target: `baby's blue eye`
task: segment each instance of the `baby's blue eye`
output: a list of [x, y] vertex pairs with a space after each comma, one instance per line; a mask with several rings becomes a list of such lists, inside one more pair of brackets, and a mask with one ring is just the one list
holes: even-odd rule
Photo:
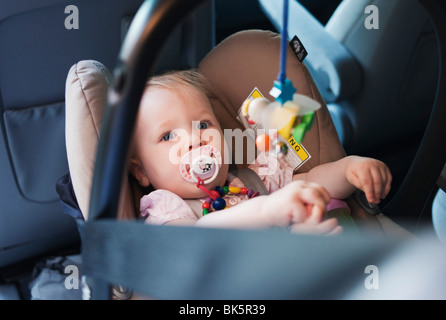
[[209, 128], [209, 126], [210, 126], [208, 122], [200, 122], [198, 126], [199, 129], [202, 130]]
[[168, 133], [167, 133], [163, 136], [162, 136], [161, 140], [164, 141], [168, 141], [174, 138], [174, 134], [170, 132]]

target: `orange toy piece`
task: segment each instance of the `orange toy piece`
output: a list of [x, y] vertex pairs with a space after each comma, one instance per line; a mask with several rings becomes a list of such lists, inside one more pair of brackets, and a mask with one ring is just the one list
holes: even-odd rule
[[264, 152], [268, 152], [270, 149], [270, 139], [269, 135], [265, 134], [261, 134], [263, 135], [259, 135], [256, 139], [256, 145], [259, 150]]

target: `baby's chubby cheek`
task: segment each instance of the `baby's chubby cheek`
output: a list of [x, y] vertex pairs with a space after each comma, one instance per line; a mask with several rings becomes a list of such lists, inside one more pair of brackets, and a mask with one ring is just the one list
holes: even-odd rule
[[228, 168], [229, 168], [228, 164], [223, 163], [220, 167], [219, 173], [217, 177], [209, 186], [210, 188], [215, 189], [215, 187], [225, 185], [227, 178], [228, 172]]

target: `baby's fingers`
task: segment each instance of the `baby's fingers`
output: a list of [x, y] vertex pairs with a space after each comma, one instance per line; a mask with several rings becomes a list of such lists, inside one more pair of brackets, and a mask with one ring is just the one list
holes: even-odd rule
[[373, 193], [366, 193], [367, 198], [370, 203], [378, 204], [383, 199], [387, 196], [390, 191], [392, 178], [390, 171], [387, 166], [381, 166], [377, 168], [372, 168], [370, 171], [370, 175], [372, 180], [373, 186]]
[[329, 202], [331, 197], [326, 189], [319, 185], [314, 183], [304, 182], [297, 182], [298, 187], [296, 190], [295, 197], [297, 197], [297, 200], [302, 201], [307, 204], [318, 205], [316, 206], [325, 207]]
[[338, 234], [342, 232], [342, 227], [339, 226], [337, 220], [333, 218], [324, 221], [316, 225], [308, 223], [295, 224], [291, 226], [291, 232], [296, 233], [304, 234], [323, 235], [334, 235]]
[[383, 186], [381, 195], [381, 199], [382, 199], [386, 198], [390, 191], [391, 190], [392, 176], [388, 167], [387, 166], [383, 166], [385, 167], [380, 168], [380, 172], [383, 183]]
[[316, 225], [320, 223], [323, 219], [325, 211], [325, 207], [322, 207], [314, 205], [311, 208], [309, 216], [305, 222], [304, 223], [308, 225]]
[[382, 191], [383, 184], [381, 174], [379, 170], [366, 170], [368, 171], [358, 174], [360, 175], [355, 175], [355, 180], [353, 184], [364, 192], [369, 203], [379, 203], [381, 199]]
[[339, 226], [337, 226], [331, 231], [325, 234], [327, 236], [332, 236], [339, 235], [343, 233], [343, 227], [338, 225]]
[[368, 202], [378, 204], [381, 200], [382, 199], [382, 195], [384, 192], [384, 184], [385, 186], [384, 179], [386, 178], [383, 178], [380, 170], [372, 169], [370, 173], [370, 175], [372, 180], [373, 192], [368, 198]]
[[374, 187], [373, 180], [370, 175], [366, 174], [358, 174], [354, 173], [351, 178], [351, 183], [356, 187], [364, 192], [368, 202], [372, 203], [374, 199]]

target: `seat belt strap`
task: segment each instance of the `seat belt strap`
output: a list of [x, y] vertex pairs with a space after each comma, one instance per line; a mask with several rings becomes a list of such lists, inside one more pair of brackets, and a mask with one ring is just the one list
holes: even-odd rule
[[256, 172], [251, 169], [247, 168], [242, 168], [244, 169], [239, 169], [232, 171], [233, 174], [240, 179], [245, 186], [246, 188], [250, 189], [255, 190], [261, 194], [259, 195], [266, 195], [270, 194], [266, 187], [262, 180], [258, 175]]

